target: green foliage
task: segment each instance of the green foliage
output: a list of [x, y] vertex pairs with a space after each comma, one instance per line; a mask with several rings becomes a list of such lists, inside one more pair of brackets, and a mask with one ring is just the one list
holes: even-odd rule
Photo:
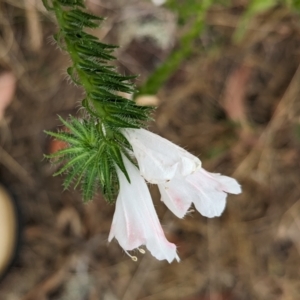
[[100, 188], [106, 198], [111, 202], [114, 200], [116, 191], [118, 190], [118, 182], [115, 168], [116, 164], [122, 170], [129, 182], [130, 179], [122, 160], [122, 153], [128, 157], [127, 151], [131, 149], [129, 145], [118, 130], [104, 127], [94, 119], [88, 121], [84, 120], [80, 121], [70, 115], [70, 120], [66, 121], [59, 116], [60, 120], [69, 131], [52, 132], [46, 131], [47, 134], [57, 139], [65, 142], [67, 147], [52, 154], [45, 157], [51, 159], [53, 163], [60, 164], [64, 163], [62, 167], [53, 175], [55, 176], [66, 173], [67, 175], [64, 181], [64, 188], [67, 189], [72, 183], [77, 187], [80, 183], [83, 194], [84, 201], [88, 201], [92, 198], [98, 187]]
[[149, 116], [153, 108], [137, 106], [135, 102], [121, 95], [128, 94], [134, 94], [135, 88], [129, 80], [137, 76], [121, 76], [109, 63], [116, 58], [111, 54], [117, 46], [101, 43], [96, 37], [85, 31], [86, 28], [94, 29], [99, 26], [103, 18], [85, 12], [84, 0], [43, 0], [45, 7], [49, 10], [54, 12], [58, 23], [59, 31], [54, 37], [60, 47], [69, 53], [71, 60], [71, 65], [66, 72], [75, 84], [82, 87], [85, 92], [85, 97], [82, 101], [82, 106], [86, 111], [86, 120], [79, 121], [72, 117], [69, 122], [60, 118], [61, 121], [70, 132], [46, 132], [51, 136], [67, 143], [67, 148], [48, 156], [55, 163], [65, 163], [55, 175], [67, 173], [63, 186], [67, 188], [74, 182], [76, 187], [80, 184], [84, 200], [87, 201], [92, 198], [99, 186], [108, 201], [113, 201], [118, 188], [118, 182], [116, 167], [122, 170], [130, 183], [130, 179], [123, 162], [122, 155], [129, 157], [127, 150], [132, 148], [120, 130], [122, 128], [141, 128], [150, 118]]
[[76, 8], [65, 10], [57, 3], [65, 3], [75, 2], [80, 4], [80, 1], [70, 0], [54, 0], [53, 3], [54, 10], [56, 14], [60, 29], [55, 39], [60, 43], [64, 42], [63, 46], [70, 55], [72, 59], [73, 65], [68, 69], [68, 73], [75, 84], [83, 86], [86, 92], [84, 107], [88, 109], [93, 115], [101, 119], [102, 122], [108, 125], [118, 127], [139, 128], [143, 126], [144, 122], [148, 120], [151, 109], [148, 107], [141, 107], [136, 105], [134, 101], [129, 100], [120, 95], [120, 92], [130, 94], [134, 93], [135, 89], [132, 83], [128, 81], [136, 76], [123, 76], [117, 73], [114, 67], [107, 64], [116, 58], [111, 53], [117, 46], [104, 44], [98, 41], [94, 36], [83, 31], [84, 27], [91, 28], [96, 28], [103, 19]]

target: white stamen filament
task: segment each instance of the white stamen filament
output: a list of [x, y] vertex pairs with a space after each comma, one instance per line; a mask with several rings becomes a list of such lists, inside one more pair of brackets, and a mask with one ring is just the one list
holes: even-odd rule
[[130, 255], [126, 250], [125, 252], [132, 260], [136, 262], [136, 261], [139, 259], [135, 256]]

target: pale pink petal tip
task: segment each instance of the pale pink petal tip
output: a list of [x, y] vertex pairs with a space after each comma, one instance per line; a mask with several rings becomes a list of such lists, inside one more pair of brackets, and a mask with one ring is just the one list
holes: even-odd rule
[[186, 214], [191, 205], [193, 197], [193, 193], [184, 178], [180, 176], [175, 176], [171, 181], [164, 184], [158, 184], [159, 190], [161, 194], [161, 200], [178, 218], [183, 218]]
[[237, 194], [241, 192], [241, 188], [237, 181], [232, 178], [218, 174], [210, 173], [201, 168], [199, 168], [191, 175], [184, 177], [178, 171], [172, 180], [158, 185], [161, 195], [161, 199], [165, 204], [177, 217], [182, 218], [184, 217], [192, 203], [194, 203], [196, 209], [204, 216], [211, 218], [220, 216], [224, 210], [226, 205], [227, 193]]
[[223, 175], [210, 173], [219, 183], [222, 190], [228, 193], [235, 194], [240, 194], [242, 191], [240, 184], [233, 178], [226, 176]]
[[225, 176], [208, 172], [203, 169], [199, 169], [193, 174], [187, 177], [186, 179], [197, 192], [198, 196], [193, 201], [196, 208], [202, 215], [210, 218], [217, 217], [221, 215], [225, 208], [226, 204], [227, 193], [237, 194], [241, 193], [241, 188], [235, 179]]

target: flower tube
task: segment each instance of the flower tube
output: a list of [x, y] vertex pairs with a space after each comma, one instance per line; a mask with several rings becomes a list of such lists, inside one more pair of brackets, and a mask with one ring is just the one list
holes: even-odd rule
[[201, 167], [201, 162], [199, 159], [182, 148], [163, 138], [151, 132], [144, 129], [124, 129], [122, 132], [128, 140], [132, 146], [134, 154], [138, 162], [140, 173], [148, 182], [156, 184], [165, 182], [172, 179], [177, 171], [184, 176], [188, 175], [195, 171], [197, 168]]
[[[128, 173], [130, 177], [131, 183], [129, 183], [120, 169], [117, 169], [118, 179], [119, 177], [120, 191], [116, 203], [116, 207], [110, 232], [108, 240], [110, 241], [115, 237], [118, 241], [120, 245], [126, 252], [138, 248], [141, 252], [140, 246], [145, 245], [152, 255], [159, 260], [163, 260], [166, 259], [170, 264], [175, 258], [178, 262], [180, 260], [177, 254], [175, 245], [167, 241], [152, 202], [151, 196], [145, 181], [141, 176], [137, 168], [123, 155], [123, 160]], [[135, 260], [137, 258], [130, 256]]]

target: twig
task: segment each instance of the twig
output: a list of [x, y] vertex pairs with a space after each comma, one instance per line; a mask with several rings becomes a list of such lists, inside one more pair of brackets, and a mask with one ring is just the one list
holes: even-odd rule
[[2, 148], [0, 146], [0, 163], [2, 164], [17, 177], [23, 182], [27, 184], [31, 187], [31, 188], [35, 186], [35, 182], [33, 179], [23, 167], [8, 153]]
[[39, 20], [38, 11], [37, 13], [36, 4], [36, 0], [25, 0], [25, 7], [26, 15], [28, 30], [30, 38], [30, 44], [31, 50], [35, 51], [39, 51], [42, 45], [42, 37], [41, 24], [42, 24]]

